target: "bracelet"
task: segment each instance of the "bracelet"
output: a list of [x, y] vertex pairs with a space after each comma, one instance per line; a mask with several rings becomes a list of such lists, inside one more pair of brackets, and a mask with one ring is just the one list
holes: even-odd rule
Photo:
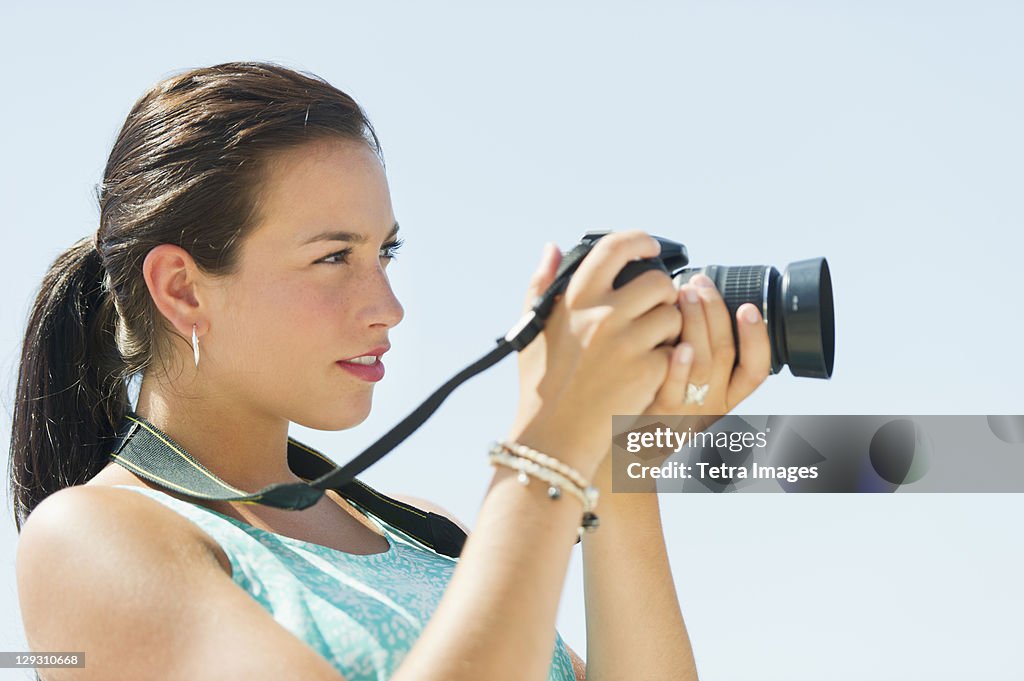
[[[588, 500], [585, 504], [589, 511], [596, 506], [599, 494], [597, 488], [589, 485], [577, 471], [557, 459], [517, 443], [502, 442], [493, 444], [491, 451], [492, 455], [499, 454], [505, 454], [521, 459], [525, 459], [544, 469], [558, 475], [564, 480], [563, 486], [575, 487]], [[531, 456], [522, 456], [516, 451], [509, 451], [511, 447], [520, 447]]]
[[519, 443], [504, 441], [498, 445], [513, 455], [531, 460], [543, 466], [557, 471], [570, 479], [581, 489], [586, 489], [589, 485], [580, 473], [574, 468], [555, 458]]
[[554, 471], [570, 479], [585, 495], [592, 497], [591, 508], [596, 506], [598, 495], [598, 490], [587, 482], [577, 470], [554, 457], [542, 453], [519, 443], [505, 441], [500, 443], [495, 443], [495, 448], [500, 448], [518, 457], [530, 460], [538, 464]]
[[591, 511], [596, 506], [597, 490], [591, 487], [586, 493], [578, 488], [574, 483], [558, 473], [545, 468], [529, 460], [510, 455], [497, 447], [490, 453], [490, 460], [492, 464], [504, 465], [519, 471], [518, 481], [525, 486], [530, 481], [527, 473], [549, 484], [548, 495], [553, 500], [560, 498], [562, 489], [568, 490], [572, 494], [581, 500], [584, 506], [583, 518], [577, 532], [581, 537], [584, 531], [594, 532], [599, 524], [598, 516]]
[[580, 536], [586, 531], [591, 532], [596, 530], [600, 522], [593, 510], [596, 506], [598, 498], [598, 490], [592, 486], [582, 488], [573, 481], [559, 472], [543, 466], [532, 460], [508, 453], [501, 444], [495, 443], [489, 454], [489, 460], [492, 465], [502, 465], [519, 471], [517, 479], [520, 484], [528, 485], [530, 475], [548, 484], [548, 496], [553, 500], [560, 498], [563, 491], [567, 491], [581, 501], [584, 510], [581, 526], [577, 529]]
[[501, 464], [519, 471], [518, 481], [525, 486], [529, 481], [528, 474], [550, 485], [548, 495], [553, 499], [559, 498], [563, 490], [570, 493], [581, 501], [585, 512], [593, 509], [593, 503], [587, 497], [580, 488], [567, 478], [556, 472], [539, 465], [534, 462], [511, 455], [499, 450], [500, 451], [492, 451], [489, 458], [491, 462]]

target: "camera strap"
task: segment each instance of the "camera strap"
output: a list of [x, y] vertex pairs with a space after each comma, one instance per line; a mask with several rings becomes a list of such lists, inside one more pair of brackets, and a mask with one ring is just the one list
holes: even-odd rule
[[423, 424], [459, 385], [489, 368], [512, 352], [524, 349], [542, 330], [557, 298], [565, 289], [571, 276], [594, 243], [586, 242], [579, 244], [563, 257], [554, 281], [545, 292], [536, 298], [532, 307], [506, 335], [497, 339], [495, 348], [451, 378], [394, 427], [346, 464], [339, 466], [318, 451], [289, 437], [287, 453], [289, 468], [306, 481], [299, 483], [274, 483], [254, 493], [249, 493], [229, 485], [212, 473], [167, 434], [133, 411], [127, 412], [116, 433], [110, 458], [145, 479], [196, 499], [261, 504], [281, 509], [300, 510], [316, 504], [328, 488], [422, 542], [439, 553], [457, 557], [465, 540], [465, 533], [448, 518], [385, 496], [354, 477], [385, 456]]
[[[210, 471], [167, 434], [133, 411], [128, 411], [125, 416], [110, 458], [141, 477], [169, 489], [197, 499], [235, 501], [246, 503], [267, 503], [265, 493], [269, 492], [272, 506], [283, 508], [303, 508], [317, 502], [325, 489], [332, 489], [348, 501], [392, 525], [439, 554], [457, 558], [467, 537], [460, 527], [444, 516], [387, 496], [355, 478], [339, 486], [330, 485], [314, 489], [303, 483], [272, 485], [255, 494], [249, 494], [226, 483]], [[308, 482], [322, 477], [325, 473], [336, 469], [336, 464], [314, 448], [289, 437], [287, 443], [288, 466], [294, 473]]]

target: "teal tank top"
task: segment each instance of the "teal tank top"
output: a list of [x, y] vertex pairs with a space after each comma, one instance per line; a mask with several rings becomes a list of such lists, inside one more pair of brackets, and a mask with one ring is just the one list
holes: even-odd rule
[[[364, 509], [357, 507], [386, 537], [390, 548], [382, 553], [361, 555], [347, 553], [258, 528], [197, 504], [182, 501], [160, 491], [132, 485], [114, 485], [150, 496], [194, 522], [222, 547], [231, 565], [233, 581], [255, 599], [276, 621], [330, 662], [349, 681], [382, 681], [391, 678], [438, 606], [458, 560], [439, 554]], [[571, 660], [564, 642], [556, 630], [548, 681], [575, 681]]]

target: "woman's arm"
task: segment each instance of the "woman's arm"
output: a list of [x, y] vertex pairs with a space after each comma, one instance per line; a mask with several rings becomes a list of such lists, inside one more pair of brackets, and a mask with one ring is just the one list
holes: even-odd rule
[[517, 483], [515, 471], [502, 468], [496, 471], [476, 522], [475, 531], [469, 535], [444, 598], [395, 676], [395, 681], [443, 679], [546, 679], [554, 642], [557, 608], [583, 507], [568, 494], [554, 502], [547, 497], [545, 485], [533, 480], [527, 487]]
[[[403, 494], [389, 494], [392, 498], [412, 505], [422, 510], [433, 512], [449, 519], [464, 531], [468, 537], [470, 533], [470, 528], [454, 515], [442, 507], [430, 501], [414, 496]], [[576, 681], [585, 681], [586, 662], [566, 643], [566, 648], [571, 659]]]
[[[588, 674], [591, 681], [627, 678], [697, 680], [697, 671], [686, 627], [682, 616], [667, 555], [656, 493], [613, 494], [612, 487], [612, 458], [609, 450], [596, 473], [595, 482], [602, 491], [600, 532], [583, 536], [584, 574], [587, 621]], [[730, 315], [719, 293], [707, 277], [699, 276], [678, 292], [683, 313], [682, 342], [675, 350], [664, 383], [644, 414], [707, 417], [710, 422], [729, 412], [763, 382], [769, 373], [770, 353], [766, 329], [754, 306], [746, 304], [736, 311], [741, 361], [737, 364]], [[710, 384], [710, 392], [704, 404], [685, 403], [684, 397], [689, 382]]]
[[657, 497], [654, 493], [612, 494], [609, 455], [597, 475], [601, 491], [599, 532], [585, 534], [582, 542], [588, 654], [587, 671], [589, 681], [634, 678], [649, 680], [697, 681], [697, 671], [688, 635], [680, 609], [666, 550]]
[[[509, 439], [548, 454], [577, 469], [587, 479], [593, 479], [611, 432], [605, 432], [612, 414], [637, 412], [650, 403], [665, 377], [671, 350], [659, 345], [676, 334], [681, 318], [674, 306], [676, 292], [667, 278], [646, 272], [615, 291], [611, 283], [630, 260], [657, 256], [661, 244], [642, 232], [624, 232], [604, 237], [580, 264], [564, 294], [553, 307], [542, 334], [546, 340], [527, 349], [533, 370], [521, 377], [524, 395]], [[550, 665], [557, 609], [583, 508], [573, 495], [548, 499], [547, 485], [535, 480], [521, 486], [515, 471], [499, 465], [481, 507], [474, 532], [469, 535], [449, 585], [435, 613], [395, 676], [395, 681], [526, 680], [546, 678]], [[527, 301], [538, 295], [558, 264], [550, 247], [547, 258], [532, 279]]]

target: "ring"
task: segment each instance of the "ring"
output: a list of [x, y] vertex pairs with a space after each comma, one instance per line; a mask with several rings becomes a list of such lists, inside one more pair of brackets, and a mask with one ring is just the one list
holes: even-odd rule
[[705, 397], [706, 396], [710, 386], [709, 384], [705, 384], [698, 386], [692, 383], [688, 383], [685, 404], [691, 404], [695, 403], [699, 406], [703, 406]]

